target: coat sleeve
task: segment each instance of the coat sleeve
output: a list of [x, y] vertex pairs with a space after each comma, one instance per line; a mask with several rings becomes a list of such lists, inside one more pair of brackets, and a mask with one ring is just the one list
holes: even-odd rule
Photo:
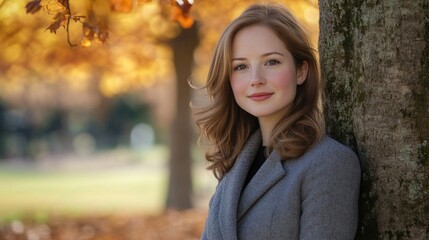
[[207, 232], [209, 227], [213, 228], [216, 226], [209, 226], [210, 217], [211, 218], [212, 218], [214, 214], [215, 211], [216, 213], [216, 209], [213, 209], [213, 203], [215, 200], [215, 198], [218, 198], [220, 185], [220, 181], [216, 187], [215, 191], [209, 202], [208, 215], [205, 224], [205, 226], [200, 239], [203, 240], [208, 240], [209, 238]]
[[[203, 232], [201, 236], [201, 240], [208, 240], [207, 233], [208, 223], [207, 225], [208, 219], [211, 216], [207, 216], [206, 223], [205, 221], [205, 226]], [[211, 210], [212, 212], [212, 207], [213, 201], [215, 197], [215, 193], [211, 198], [209, 202], [209, 213], [208, 213], [209, 215]], [[216, 192], [218, 187], [218, 185], [216, 188]]]
[[204, 230], [201, 237], [201, 240], [208, 240], [207, 236]]
[[358, 212], [358, 203], [361, 171], [359, 161], [356, 155], [349, 149], [341, 145], [338, 151], [333, 151], [332, 148], [318, 156], [319, 160], [315, 162], [304, 176], [302, 183], [302, 192], [300, 232], [300, 239], [305, 240], [313, 239], [328, 240], [339, 240], [354, 239], [357, 230]]

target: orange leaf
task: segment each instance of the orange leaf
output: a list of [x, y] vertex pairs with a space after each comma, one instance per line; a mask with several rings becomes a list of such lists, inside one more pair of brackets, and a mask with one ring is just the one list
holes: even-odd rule
[[191, 6], [192, 8], [193, 2], [194, 1], [184, 0], [176, 0], [173, 2], [177, 3], [175, 5], [179, 7], [181, 9], [184, 14], [189, 14], [190, 10]]
[[190, 10], [192, 6], [193, 1], [183, 0], [171, 0], [171, 4], [173, 5], [171, 13], [171, 16], [172, 20], [176, 21], [184, 28], [191, 28], [194, 22], [193, 18], [190, 15]]
[[130, 12], [132, 9], [133, 5], [133, 1], [131, 0], [110, 0], [110, 6], [112, 11], [121, 12]]
[[28, 14], [30, 14], [28, 13], [33, 14], [39, 11], [42, 7], [40, 4], [41, 2], [41, 0], [35, 0], [28, 2], [25, 7], [26, 9], [26, 13]]

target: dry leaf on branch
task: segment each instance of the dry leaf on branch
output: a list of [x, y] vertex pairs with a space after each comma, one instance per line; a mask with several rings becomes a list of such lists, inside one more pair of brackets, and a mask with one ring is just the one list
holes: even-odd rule
[[58, 2], [66, 8], [69, 8], [68, 0], [58, 0]]
[[29, 14], [34, 14], [39, 11], [42, 7], [40, 4], [41, 2], [41, 0], [35, 0], [28, 2], [25, 7], [26, 9], [26, 13]]
[[62, 25], [64, 29], [66, 24], [67, 20], [70, 16], [64, 12], [59, 12], [61, 13], [57, 13], [57, 15], [53, 18], [54, 22], [49, 26], [47, 27], [45, 31], [48, 30], [50, 30], [51, 33], [55, 33], [56, 35], [56, 32]]

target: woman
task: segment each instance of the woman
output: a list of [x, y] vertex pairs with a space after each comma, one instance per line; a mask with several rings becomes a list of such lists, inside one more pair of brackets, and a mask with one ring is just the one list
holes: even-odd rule
[[360, 175], [359, 161], [351, 150], [325, 135], [321, 98], [322, 85], [315, 55], [305, 32], [288, 10], [280, 6], [271, 4], [261, 5], [257, 4], [251, 6], [226, 28], [217, 44], [208, 77], [206, 88], [211, 100], [209, 106], [199, 111], [201, 117], [196, 121], [202, 133], [214, 146], [212, 151], [206, 153], [206, 158], [219, 182], [215, 193], [210, 202], [208, 216], [202, 239], [342, 239], [353, 239], [357, 228], [358, 202]]

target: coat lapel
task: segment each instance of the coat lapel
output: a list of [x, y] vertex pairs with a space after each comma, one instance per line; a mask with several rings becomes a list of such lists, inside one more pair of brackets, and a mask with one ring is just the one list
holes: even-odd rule
[[233, 240], [237, 238], [237, 212], [241, 191], [249, 168], [250, 168], [252, 161], [256, 154], [262, 141], [260, 131], [256, 131], [249, 139], [246, 143], [241, 154], [237, 158], [232, 168], [224, 177], [221, 182], [224, 184], [219, 212], [219, 222], [221, 226], [222, 236], [223, 239]]
[[266, 161], [251, 180], [244, 190], [241, 197], [239, 202], [237, 215], [239, 220], [263, 195], [283, 177], [287, 174], [286, 173], [282, 165], [280, 155], [274, 151], [270, 155]]

